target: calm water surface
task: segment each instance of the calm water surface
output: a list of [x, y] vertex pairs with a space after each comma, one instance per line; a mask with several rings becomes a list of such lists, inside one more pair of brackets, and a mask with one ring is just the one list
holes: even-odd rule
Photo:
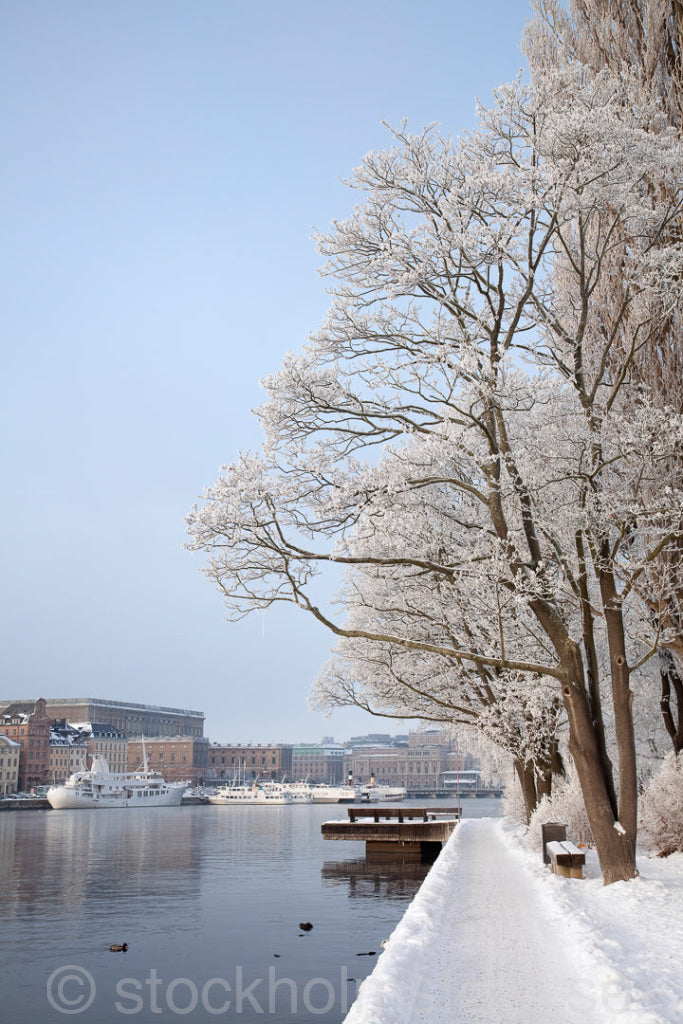
[[[2, 867], [2, 927], [0, 942], [3, 1020], [24, 1024], [76, 1020], [94, 1024], [119, 1024], [128, 1017], [141, 1023], [184, 1018], [191, 1021], [240, 1020], [247, 1024], [264, 1019], [286, 1024], [322, 1020], [329, 1024], [341, 1021], [355, 997], [358, 983], [374, 968], [383, 938], [388, 938], [428, 871], [428, 865], [406, 861], [365, 861], [363, 843], [323, 841], [320, 822], [346, 816], [346, 808], [333, 805], [300, 805], [280, 807], [187, 807], [124, 811], [0, 812], [0, 855]], [[500, 800], [463, 800], [464, 816], [499, 814]], [[110, 943], [129, 943], [127, 954], [110, 953]], [[314, 929], [303, 934], [297, 925], [311, 921]]]

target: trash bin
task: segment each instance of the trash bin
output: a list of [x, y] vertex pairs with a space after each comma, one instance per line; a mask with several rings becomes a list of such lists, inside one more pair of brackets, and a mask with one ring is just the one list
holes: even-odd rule
[[550, 822], [541, 824], [542, 833], [543, 859], [544, 864], [550, 864], [550, 860], [546, 849], [547, 843], [555, 841], [565, 841], [567, 838], [567, 825], [556, 822]]

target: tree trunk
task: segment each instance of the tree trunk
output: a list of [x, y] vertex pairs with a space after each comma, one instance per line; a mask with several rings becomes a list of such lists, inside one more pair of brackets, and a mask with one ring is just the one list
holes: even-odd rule
[[635, 850], [637, 831], [637, 809], [638, 793], [637, 760], [632, 707], [633, 703], [633, 694], [630, 688], [630, 671], [626, 656], [625, 633], [621, 603], [617, 594], [614, 577], [611, 572], [601, 572], [599, 580], [606, 625], [610, 662], [613, 710], [618, 759], [618, 821], [625, 830]]
[[556, 739], [550, 739], [547, 754], [542, 758], [537, 758], [535, 762], [536, 788], [538, 803], [544, 796], [551, 797], [554, 779], [556, 776], [563, 777], [565, 773], [561, 755], [559, 751], [559, 745]]
[[606, 780], [610, 800], [615, 818], [618, 813], [618, 804], [611, 761], [608, 752], [600, 690], [600, 674], [595, 635], [595, 622], [590, 598], [587, 574], [584, 539], [581, 532], [577, 531], [575, 538], [576, 548], [581, 570], [578, 580], [581, 596], [583, 639], [586, 663], [586, 675], [594, 725], [600, 755], [603, 774]]
[[[665, 726], [673, 745], [674, 753], [679, 754], [683, 749], [683, 682], [677, 668], [673, 654], [667, 650], [660, 650], [659, 655], [660, 660], [661, 696], [660, 705]], [[673, 689], [676, 711], [672, 707], [671, 695]]]
[[544, 797], [550, 798], [552, 790], [552, 769], [549, 762], [544, 762], [542, 765], [536, 764], [536, 789], [538, 802]]
[[623, 826], [616, 821], [610, 801], [608, 784], [603, 772], [601, 758], [583, 678], [583, 668], [578, 647], [574, 646], [569, 676], [562, 689], [569, 722], [569, 749], [576, 767], [588, 816], [598, 855], [604, 884], [633, 879], [637, 874], [635, 855], [635, 836], [629, 834]]
[[533, 765], [514, 759], [514, 767], [520, 783], [525, 807], [526, 821], [527, 825], [537, 805], [538, 799], [536, 788], [535, 775]]

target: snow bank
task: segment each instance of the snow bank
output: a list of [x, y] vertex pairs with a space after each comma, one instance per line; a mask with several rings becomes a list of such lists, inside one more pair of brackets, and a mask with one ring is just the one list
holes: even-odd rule
[[424, 977], [430, 970], [430, 961], [435, 947], [439, 944], [445, 917], [449, 910], [449, 896], [460, 857], [462, 824], [452, 834], [388, 942], [372, 973], [360, 986], [357, 998], [345, 1019], [345, 1024], [408, 1024], [412, 1019], [414, 1008]]
[[516, 845], [529, 870], [533, 870], [553, 912], [562, 914], [580, 941], [596, 997], [604, 1008], [606, 1021], [627, 1021], [631, 1024], [683, 1024], [683, 861], [683, 854], [676, 854], [665, 860], [639, 857], [640, 876], [632, 881], [603, 886], [596, 854], [588, 852], [586, 880], [563, 885], [564, 881], [543, 871], [517, 840]]

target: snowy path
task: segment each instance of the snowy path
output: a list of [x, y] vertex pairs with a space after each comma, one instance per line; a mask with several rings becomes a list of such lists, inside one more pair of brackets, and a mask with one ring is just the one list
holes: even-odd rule
[[441, 1021], [451, 1024], [524, 1024], [541, 1019], [558, 1024], [589, 1024], [606, 1019], [597, 1013], [593, 993], [581, 986], [581, 956], [564, 920], [554, 919], [533, 877], [504, 840], [499, 823], [490, 820], [462, 822], [460, 838], [460, 858], [456, 891], [452, 893], [451, 906], [442, 923], [442, 940], [430, 964], [430, 979], [417, 998], [413, 1020], [422, 1024], [436, 1024]]
[[465, 819], [456, 829], [389, 941], [371, 976], [362, 985], [344, 1024], [636, 1024], [683, 1024], [683, 929], [683, 854], [666, 862], [648, 860], [643, 880], [603, 887], [593, 852], [586, 881], [558, 879], [542, 866], [539, 855], [528, 852], [501, 819]]

